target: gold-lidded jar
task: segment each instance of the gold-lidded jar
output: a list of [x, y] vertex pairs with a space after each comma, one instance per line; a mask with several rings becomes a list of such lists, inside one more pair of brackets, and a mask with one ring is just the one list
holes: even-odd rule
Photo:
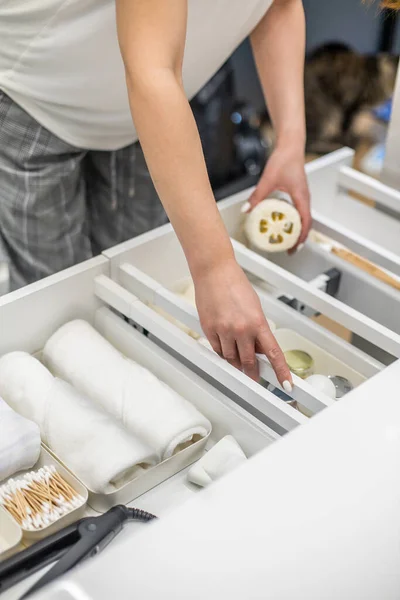
[[304, 351], [294, 349], [296, 350], [289, 350], [284, 353], [287, 363], [291, 372], [301, 378], [304, 379], [313, 374], [314, 370], [314, 361], [311, 355]]

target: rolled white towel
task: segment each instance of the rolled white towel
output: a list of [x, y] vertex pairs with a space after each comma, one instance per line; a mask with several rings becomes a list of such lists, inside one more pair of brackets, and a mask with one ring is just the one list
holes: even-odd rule
[[211, 424], [195, 407], [147, 370], [121, 354], [93, 328], [86, 321], [76, 320], [63, 326], [50, 338], [45, 347], [43, 356], [45, 362], [53, 373], [72, 384], [78, 390], [89, 397], [123, 422], [126, 428], [155, 449], [162, 459], [168, 458], [184, 447], [207, 435], [211, 430]]
[[247, 460], [246, 456], [236, 440], [232, 436], [228, 435], [223, 438], [214, 446], [199, 460], [192, 466], [187, 475], [189, 481], [203, 487], [208, 485], [217, 479], [234, 469], [240, 464]]
[[37, 424], [15, 412], [1, 397], [0, 400], [0, 481], [9, 477], [22, 470], [31, 469], [37, 461], [39, 457], [41, 446], [41, 441], [39, 428]]
[[301, 221], [299, 213], [293, 205], [283, 200], [270, 198], [260, 202], [246, 217], [244, 228], [247, 237], [251, 245], [262, 251], [269, 252], [282, 252], [291, 249], [296, 245], [301, 233]]
[[87, 398], [79, 393], [70, 385], [53, 377], [49, 371], [37, 360], [28, 354], [21, 352], [15, 352], [0, 358], [0, 392], [6, 401], [13, 409], [36, 422], [40, 429], [42, 440], [79, 479], [93, 492], [106, 493], [114, 491], [128, 481], [138, 477], [147, 468], [157, 463], [159, 458], [151, 448], [125, 430], [121, 424]]

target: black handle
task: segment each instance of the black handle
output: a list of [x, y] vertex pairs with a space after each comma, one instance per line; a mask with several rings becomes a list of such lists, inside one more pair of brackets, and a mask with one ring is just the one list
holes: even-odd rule
[[38, 581], [21, 597], [21, 600], [27, 598], [32, 594], [59, 577], [63, 575], [83, 560], [95, 555], [99, 552], [120, 532], [125, 521], [129, 520], [129, 510], [124, 506], [120, 505], [112, 508], [106, 513], [98, 517], [88, 518], [83, 519], [78, 525], [79, 541], [63, 555], [61, 559]]
[[37, 542], [31, 546], [4, 561], [0, 562], [0, 593], [58, 559], [74, 544], [80, 539], [79, 526], [86, 519], [83, 519], [68, 526], [46, 538]]

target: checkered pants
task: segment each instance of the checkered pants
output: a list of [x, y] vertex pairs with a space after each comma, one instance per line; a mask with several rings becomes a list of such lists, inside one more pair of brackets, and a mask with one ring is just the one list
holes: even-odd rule
[[151, 180], [141, 148], [138, 143], [116, 151], [97, 151], [85, 150], [69, 145], [45, 129], [0, 90], [0, 253], [9, 263], [11, 289], [15, 289], [89, 258], [108, 248], [164, 223], [167, 219]]

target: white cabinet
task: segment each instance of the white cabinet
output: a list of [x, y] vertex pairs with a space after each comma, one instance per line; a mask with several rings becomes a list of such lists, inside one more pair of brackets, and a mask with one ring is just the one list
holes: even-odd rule
[[[265, 314], [276, 323], [279, 329], [292, 331], [321, 353], [337, 372], [351, 376], [356, 389], [341, 401], [335, 402], [296, 376], [292, 399], [309, 414], [322, 413], [310, 421], [304, 414], [234, 368], [149, 306], [155, 305], [198, 334], [202, 334], [196, 309], [175, 293], [190, 280], [185, 258], [171, 226], [167, 225], [110, 250], [99, 257], [0, 299], [0, 354], [19, 349], [35, 354], [60, 325], [75, 318], [87, 319], [112, 343], [124, 353], [145, 366], [198, 406], [213, 423], [212, 444], [228, 433], [233, 434], [249, 456], [259, 453], [288, 432], [292, 432], [280, 443], [261, 453], [259, 467], [265, 466], [271, 478], [271, 500], [277, 521], [282, 524], [286, 518], [279, 508], [279, 497], [287, 511], [288, 492], [294, 517], [289, 520], [294, 542], [304, 532], [299, 525], [303, 517], [310, 528], [310, 539], [318, 540], [318, 528], [330, 512], [329, 481], [337, 487], [347, 485], [334, 470], [334, 453], [337, 446], [340, 468], [346, 469], [345, 447], [352, 465], [352, 436], [361, 431], [363, 444], [354, 449], [354, 461], [361, 460], [361, 450], [374, 440], [374, 413], [376, 417], [377, 452], [382, 459], [389, 450], [384, 441], [397, 439], [398, 415], [391, 399], [400, 370], [400, 292], [311, 242], [295, 257], [280, 256], [270, 260], [253, 252], [243, 243], [240, 207], [250, 192], [244, 192], [220, 203], [220, 211], [233, 241], [237, 259], [248, 275], [260, 297]], [[396, 217], [397, 197], [392, 190], [358, 178], [348, 167], [353, 152], [345, 149], [307, 165], [314, 206], [315, 228], [389, 271], [393, 276], [400, 275], [400, 226]], [[162, 516], [197, 492], [186, 483], [184, 470], [142, 496], [134, 504]], [[309, 318], [307, 311], [297, 310], [281, 301], [283, 296], [297, 299], [299, 303], [325, 315], [364, 339], [368, 348], [381, 347], [395, 363], [387, 368], [369, 353], [342, 339]], [[309, 460], [313, 451], [317, 454], [319, 468], [328, 470], [320, 478], [325, 489], [323, 512], [312, 502], [317, 475], [309, 470], [304, 460]], [[341, 272], [341, 281], [338, 295], [334, 298], [318, 287], [319, 275], [334, 267]], [[278, 468], [273, 456], [299, 485], [300, 473], [306, 485], [297, 506], [295, 492], [288, 482], [280, 489]], [[373, 199], [391, 210], [390, 215], [359, 202], [343, 189], [347, 187], [359, 192], [369, 191]], [[265, 486], [261, 489], [254, 466], [243, 469], [244, 482], [268, 498]], [[261, 375], [265, 380], [278, 385], [268, 361], [259, 356]], [[223, 484], [204, 496], [207, 507], [223, 494], [225, 489]], [[238, 473], [227, 485], [237, 489], [239, 499], [242, 473]], [[374, 464], [374, 473], [383, 485], [389, 475]], [[127, 546], [116, 540], [113, 544], [115, 558], [120, 550], [125, 557]], [[298, 473], [289, 467], [288, 451], [299, 464]], [[121, 538], [127, 545], [136, 526], [126, 531]], [[59, 597], [90, 597], [69, 594], [66, 587]], [[385, 510], [383, 494], [375, 504]], [[267, 526], [263, 520], [260, 536], [265, 538]], [[337, 497], [331, 493], [332, 511], [337, 505]], [[11, 589], [4, 598], [17, 597]], [[305, 554], [312, 561], [312, 547]], [[313, 509], [319, 517], [313, 522]], [[287, 531], [282, 539], [291, 540]], [[339, 488], [343, 497], [348, 490]]]

